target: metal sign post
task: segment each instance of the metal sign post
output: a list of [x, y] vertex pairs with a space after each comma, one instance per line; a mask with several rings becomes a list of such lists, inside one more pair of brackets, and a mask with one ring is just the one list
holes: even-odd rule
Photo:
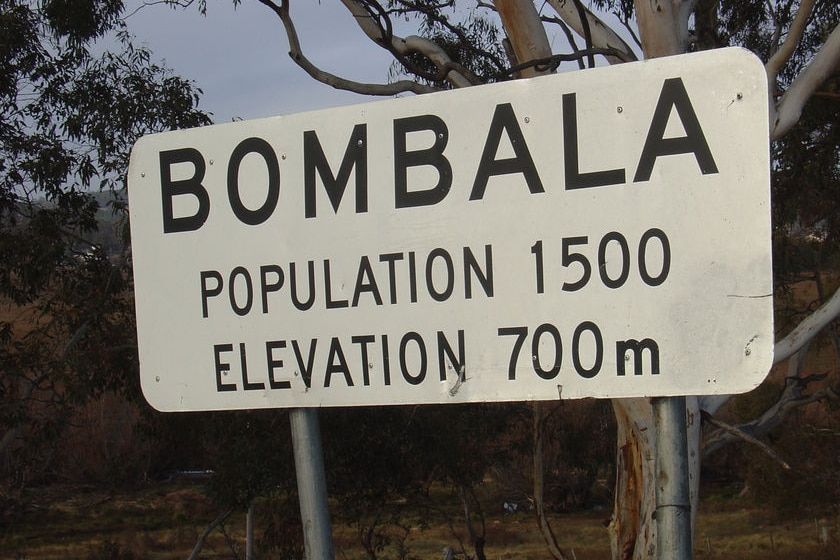
[[333, 560], [334, 551], [331, 532], [323, 455], [317, 409], [303, 408], [290, 409], [290, 418], [299, 498], [304, 536], [305, 554], [307, 560]]
[[653, 409], [656, 432], [655, 465], [655, 503], [657, 546], [657, 559], [662, 560], [691, 560], [693, 545], [691, 522], [691, 508], [689, 486], [688, 451], [686, 427], [686, 406], [685, 397], [653, 398]]

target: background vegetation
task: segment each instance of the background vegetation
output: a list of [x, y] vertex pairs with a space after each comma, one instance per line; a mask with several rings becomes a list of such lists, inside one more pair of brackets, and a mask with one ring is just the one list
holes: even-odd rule
[[[256, 503], [261, 553], [300, 558], [302, 544], [287, 414], [282, 411], [161, 415], [150, 409], [139, 394], [130, 270], [123, 197], [128, 149], [141, 134], [210, 123], [198, 106], [199, 89], [158, 64], [122, 30], [120, 0], [6, 0], [0, 8], [0, 546], [8, 557], [168, 558], [192, 549], [205, 527], [220, 519], [204, 556], [240, 554], [242, 513]], [[446, 545], [458, 556], [547, 557], [534, 521], [535, 413], [529, 404], [329, 409], [321, 413], [329, 488], [340, 549], [349, 557], [392, 558], [437, 556]], [[719, 436], [721, 423], [755, 432], [766, 446], [720, 444], [707, 449], [703, 511], [697, 534], [698, 557], [784, 557], [836, 557], [840, 496], [840, 417], [837, 410], [838, 330], [834, 321], [814, 343], [806, 359], [777, 369], [755, 392], [733, 399], [706, 430]], [[805, 108], [797, 128], [773, 145], [777, 325], [783, 334], [828, 299], [840, 282], [838, 124], [839, 76], [836, 68]], [[561, 543], [581, 558], [608, 558], [609, 546], [602, 524], [612, 506], [615, 475], [615, 419], [607, 401], [548, 403], [537, 417], [545, 437], [539, 461], [546, 474], [543, 499]], [[439, 38], [452, 57], [488, 81], [510, 77], [501, 52], [481, 42], [495, 37], [481, 18], [453, 26], [439, 15], [446, 4], [397, 2], [403, 11], [422, 14], [427, 35]], [[698, 10], [696, 49], [738, 43], [769, 57], [761, 27], [767, 25], [765, 2], [698, 2], [698, 9], [715, 4], [719, 18], [710, 36]], [[784, 89], [840, 19], [836, 3], [818, 2], [805, 42], [779, 84]], [[446, 87], [425, 58], [414, 53], [397, 74], [412, 73], [428, 87]], [[109, 33], [118, 39], [119, 51], [96, 54], [95, 41]], [[724, 536], [745, 525], [755, 541], [729, 545]], [[776, 3], [775, 17], [791, 21], [797, 2]], [[789, 406], [760, 425], [751, 424], [778, 403]], [[595, 2], [629, 16], [628, 2]], [[183, 481], [185, 471], [213, 474], [199, 483]], [[42, 540], [45, 526], [53, 540]]]

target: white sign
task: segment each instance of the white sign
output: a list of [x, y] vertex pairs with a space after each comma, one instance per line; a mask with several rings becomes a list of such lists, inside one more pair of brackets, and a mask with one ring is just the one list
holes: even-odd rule
[[142, 389], [149, 403], [163, 411], [494, 401], [735, 393], [759, 385], [771, 366], [773, 344], [767, 86], [762, 63], [746, 50], [726, 49], [409, 98], [147, 136], [135, 145], [130, 164], [130, 204]]

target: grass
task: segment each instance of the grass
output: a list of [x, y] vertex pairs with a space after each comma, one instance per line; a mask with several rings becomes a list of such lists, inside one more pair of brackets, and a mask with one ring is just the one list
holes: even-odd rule
[[[219, 512], [204, 496], [196, 482], [158, 483], [133, 492], [110, 493], [87, 487], [53, 487], [30, 490], [27, 509], [5, 516], [0, 531], [0, 558], [20, 560], [72, 559], [103, 560], [182, 560], [188, 557], [199, 535]], [[756, 507], [749, 502], [736, 497], [710, 497], [701, 504], [696, 534], [695, 559], [779, 560], [840, 558], [838, 518], [807, 515], [782, 515]], [[550, 560], [549, 555], [532, 515], [527, 513], [503, 514], [500, 509], [488, 516], [486, 556], [492, 560]], [[606, 560], [610, 559], [609, 538], [605, 524], [609, 511], [575, 513], [551, 516], [552, 525], [564, 550], [578, 560]], [[444, 523], [423, 528], [419, 523], [410, 528], [406, 543], [410, 556], [422, 559], [441, 559], [443, 547], [449, 545], [458, 550], [458, 542]], [[244, 513], [237, 513], [226, 522], [224, 531], [213, 532], [202, 550], [202, 559], [235, 558], [231, 546], [244, 558]], [[336, 559], [354, 560], [365, 558], [352, 527], [333, 519]]]

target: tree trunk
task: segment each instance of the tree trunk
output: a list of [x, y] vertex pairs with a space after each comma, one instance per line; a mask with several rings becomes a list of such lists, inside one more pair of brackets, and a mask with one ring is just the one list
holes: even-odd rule
[[[655, 455], [656, 433], [651, 401], [646, 398], [630, 399], [617, 399], [613, 401], [617, 425], [617, 448], [616, 467], [617, 475], [614, 498], [614, 510], [609, 528], [613, 560], [656, 560], [655, 479]], [[694, 397], [686, 397], [686, 417], [691, 511], [692, 543], [696, 524], [697, 500], [699, 493], [700, 448], [701, 443], [699, 401]]]
[[[617, 425], [616, 483], [613, 516], [609, 527], [613, 560], [656, 560], [655, 482], [655, 451], [656, 435], [651, 402], [648, 398], [614, 399], [613, 404]], [[693, 8], [694, 2], [679, 0], [636, 0], [635, 5], [643, 52], [646, 59], [684, 53], [688, 39], [687, 14]], [[689, 465], [691, 484], [690, 492], [692, 508], [692, 540], [696, 516], [700, 442], [700, 419], [697, 398], [686, 398]]]

